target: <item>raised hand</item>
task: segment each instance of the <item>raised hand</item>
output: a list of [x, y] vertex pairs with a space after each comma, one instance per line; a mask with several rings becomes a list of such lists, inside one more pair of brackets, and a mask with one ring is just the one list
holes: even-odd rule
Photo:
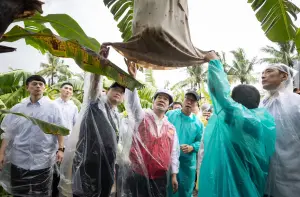
[[134, 78], [136, 78], [137, 68], [135, 63], [124, 58], [124, 60], [127, 66], [129, 74]]
[[205, 55], [204, 59], [208, 62], [212, 60], [215, 60], [220, 59], [216, 52], [215, 51], [211, 51], [209, 52]]

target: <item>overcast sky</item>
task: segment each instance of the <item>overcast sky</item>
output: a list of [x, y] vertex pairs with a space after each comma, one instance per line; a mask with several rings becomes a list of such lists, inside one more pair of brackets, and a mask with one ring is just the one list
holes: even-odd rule
[[[260, 57], [265, 56], [259, 50], [266, 45], [273, 45], [265, 36], [260, 26], [250, 5], [246, 0], [189, 0], [189, 19], [192, 41], [196, 47], [205, 50], [225, 51], [229, 62], [233, 59], [230, 51], [240, 47], [245, 49], [248, 57], [250, 59], [256, 56]], [[122, 41], [121, 36], [112, 15], [104, 5], [102, 0], [47, 0], [43, 8], [44, 14], [57, 13], [64, 13], [68, 14], [76, 20], [84, 30], [88, 36], [96, 38], [100, 43], [107, 42]], [[24, 69], [31, 71], [37, 71], [41, 62], [47, 62], [46, 57], [30, 46], [26, 46], [24, 40], [13, 43], [5, 44], [17, 48], [17, 52], [2, 54], [0, 55], [1, 63], [0, 72], [8, 71], [9, 67]], [[173, 84], [186, 78], [186, 74], [178, 69], [170, 71], [155, 71], [154, 75], [158, 86], [162, 88], [167, 79]], [[126, 68], [121, 55], [111, 49], [109, 59], [125, 70]], [[82, 70], [71, 60], [66, 60], [73, 71], [79, 72]], [[300, 0], [294, 1], [300, 7]], [[295, 23], [300, 27], [300, 19]], [[255, 70], [260, 70], [260, 64]]]

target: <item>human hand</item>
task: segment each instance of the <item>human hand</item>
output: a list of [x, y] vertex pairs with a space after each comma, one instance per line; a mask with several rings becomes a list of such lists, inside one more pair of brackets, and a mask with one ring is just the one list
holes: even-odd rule
[[220, 59], [215, 51], [211, 51], [207, 53], [204, 57], [204, 59], [208, 62], [212, 60], [216, 60]]
[[57, 162], [58, 163], [60, 164], [62, 161], [64, 157], [64, 152], [60, 150], [59, 149], [56, 155], [57, 159], [56, 158]]
[[129, 74], [134, 78], [136, 78], [137, 68], [135, 63], [124, 58], [124, 60], [127, 66]]
[[206, 117], [206, 120], [209, 120], [211, 116], [212, 113], [207, 111], [204, 111], [203, 114], [204, 117]]
[[173, 174], [172, 177], [172, 182], [173, 194], [175, 194], [178, 190], [178, 183], [177, 179], [176, 174]]
[[107, 58], [108, 57], [110, 48], [108, 47], [104, 44], [102, 44], [100, 50], [99, 54], [105, 58]]
[[4, 154], [0, 154], [0, 171], [3, 169], [5, 161], [5, 157]]
[[187, 154], [193, 151], [195, 149], [191, 146], [186, 144], [182, 144], [184, 145], [181, 145], [181, 150], [186, 154]]

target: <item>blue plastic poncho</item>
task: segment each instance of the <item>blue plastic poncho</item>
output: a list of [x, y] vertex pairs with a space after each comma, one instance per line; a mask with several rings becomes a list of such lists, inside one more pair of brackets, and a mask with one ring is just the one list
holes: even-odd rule
[[230, 96], [230, 87], [222, 65], [219, 60], [211, 60], [208, 72], [208, 83], [210, 95], [212, 99], [215, 114], [211, 118], [205, 130], [204, 143], [204, 157], [201, 165], [199, 187], [199, 197], [263, 197], [266, 180], [268, 173], [269, 163], [270, 159], [274, 152], [276, 135], [274, 119], [265, 109], [259, 108], [250, 110], [233, 100]]
[[192, 146], [194, 150], [190, 153], [186, 154], [181, 151], [179, 160], [180, 162], [179, 174], [177, 176], [177, 180], [179, 185], [177, 194], [172, 194], [170, 186], [169, 196], [178, 197], [190, 197], [192, 196], [195, 180], [197, 160], [197, 154], [200, 144], [201, 137], [203, 130], [203, 125], [197, 117], [196, 115], [192, 114], [191, 116], [187, 116], [182, 113], [181, 109], [176, 110], [172, 110], [167, 113], [168, 120], [175, 126], [177, 133], [180, 145], [186, 144]]

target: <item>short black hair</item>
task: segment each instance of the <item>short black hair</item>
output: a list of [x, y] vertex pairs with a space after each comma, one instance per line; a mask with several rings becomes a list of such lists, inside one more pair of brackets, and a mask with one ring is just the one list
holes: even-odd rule
[[235, 87], [232, 92], [232, 99], [237, 102], [249, 109], [253, 109], [258, 108], [260, 101], [260, 94], [258, 90], [253, 86], [251, 85], [246, 85], [242, 84]]
[[119, 87], [123, 89], [123, 92], [125, 92], [126, 88], [120, 84], [116, 82], [112, 83], [112, 85], [107, 89], [109, 90], [113, 88], [115, 88]]
[[298, 88], [296, 86], [293, 90], [294, 93], [298, 91]]
[[29, 77], [26, 79], [26, 84], [27, 86], [30, 82], [34, 81], [38, 81], [43, 82], [46, 86], [46, 81], [45, 80], [42, 76], [38, 75], [33, 75]]
[[75, 88], [72, 86], [74, 85], [69, 82], [65, 82], [59, 87], [62, 88], [66, 85], [69, 85], [73, 87], [71, 88]]

